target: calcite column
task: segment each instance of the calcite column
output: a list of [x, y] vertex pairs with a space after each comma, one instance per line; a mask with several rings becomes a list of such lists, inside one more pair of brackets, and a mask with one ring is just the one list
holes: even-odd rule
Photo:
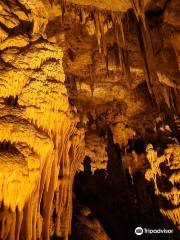
[[84, 146], [83, 139], [83, 129], [77, 129], [76, 125], [79, 120], [73, 111], [68, 100], [68, 94], [64, 83], [65, 77], [63, 66], [64, 46], [65, 39], [63, 37], [49, 41], [45, 31], [48, 23], [54, 15], [52, 11], [53, 7], [46, 1], [21, 1], [11, 1], [6, 5], [4, 1], [0, 1], [1, 16], [0, 21], [0, 134], [0, 201], [1, 205], [0, 212], [0, 239], [49, 239], [51, 235], [55, 234], [67, 240], [70, 231], [72, 208], [72, 185], [73, 179], [77, 166], [83, 155]]

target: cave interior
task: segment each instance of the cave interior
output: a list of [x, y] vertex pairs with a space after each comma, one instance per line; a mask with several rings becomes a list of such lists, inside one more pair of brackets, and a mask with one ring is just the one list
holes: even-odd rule
[[[129, 240], [140, 239], [176, 240], [180, 239], [180, 0], [26, 0], [0, 0], [0, 240], [50, 240]], [[171, 229], [172, 233], [135, 235], [136, 226], [145, 229]]]

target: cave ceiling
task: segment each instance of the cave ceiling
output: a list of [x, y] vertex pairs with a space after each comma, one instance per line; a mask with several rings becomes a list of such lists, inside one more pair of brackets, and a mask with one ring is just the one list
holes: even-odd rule
[[121, 1], [115, 0], [109, 0], [111, 1], [105, 0], [106, 1], [90, 0], [85, 1], [83, 0], [68, 0], [67, 2], [79, 5], [89, 6], [93, 8], [94, 7], [98, 8], [102, 10], [108, 10], [113, 11], [126, 12], [128, 9], [132, 8], [131, 0], [125, 0]]

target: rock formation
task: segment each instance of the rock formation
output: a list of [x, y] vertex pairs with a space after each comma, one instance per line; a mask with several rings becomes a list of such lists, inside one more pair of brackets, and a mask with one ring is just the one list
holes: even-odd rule
[[[10, 1], [7, 3], [1, 1], [1, 21], [2, 29], [0, 49], [1, 49], [1, 80], [0, 95], [1, 99], [0, 138], [1, 143], [0, 164], [0, 199], [2, 208], [1, 217], [1, 229], [0, 233], [1, 239], [21, 239], [24, 237], [27, 239], [47, 239], [54, 234], [67, 238], [71, 228], [72, 200], [72, 183], [78, 161], [83, 157], [83, 129], [76, 129], [78, 119], [68, 101], [68, 97], [67, 90], [64, 83], [65, 77], [63, 66], [64, 45], [64, 41], [63, 37], [57, 42], [52, 43], [46, 39], [44, 35], [50, 16], [47, 6], [41, 1]], [[58, 216], [52, 220], [52, 214]]]
[[[70, 235], [73, 240], [77, 238], [88, 239], [118, 239], [120, 229], [124, 238], [133, 238], [133, 234], [127, 232], [130, 227], [133, 231], [136, 225], [143, 222], [151, 225], [154, 221], [161, 226], [171, 226], [176, 230], [180, 225], [179, 190], [180, 152], [179, 147], [180, 135], [180, 0], [103, 0], [0, 0], [0, 239], [67, 239]], [[82, 230], [82, 235], [73, 235], [78, 229]], [[153, 216], [148, 216], [153, 208]], [[123, 215], [124, 221], [118, 221]], [[74, 215], [72, 205], [74, 200]], [[159, 210], [163, 215], [158, 215]]]
[[[153, 148], [153, 146], [148, 145], [147, 150], [147, 157], [150, 163], [151, 167], [146, 173], [146, 177], [148, 180], [153, 179], [153, 180], [155, 184], [155, 192], [158, 196], [160, 200], [160, 210], [162, 214], [166, 216], [173, 221], [175, 225], [179, 228], [180, 228], [180, 212], [179, 210], [180, 198], [179, 185], [178, 187], [179, 181], [179, 172], [180, 164], [179, 159], [180, 153], [180, 149], [179, 145], [170, 145], [165, 151], [164, 155], [163, 155], [159, 157], [158, 158], [157, 153]], [[169, 203], [167, 209], [167, 202]]]

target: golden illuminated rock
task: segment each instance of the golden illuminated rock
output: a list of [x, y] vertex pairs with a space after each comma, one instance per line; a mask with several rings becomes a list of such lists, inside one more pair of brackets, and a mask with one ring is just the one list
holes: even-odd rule
[[[163, 204], [163, 200], [162, 202], [160, 210], [163, 215], [171, 220], [179, 227], [180, 223], [180, 213], [179, 209], [180, 201], [180, 192], [178, 188], [179, 179], [180, 157], [180, 149], [178, 145], [172, 145], [168, 147], [165, 151], [164, 155], [160, 157], [157, 156], [157, 152], [154, 150], [152, 145], [148, 145], [146, 149], [147, 153], [147, 157], [151, 165], [151, 168], [147, 170], [146, 175], [146, 179], [149, 180], [153, 179], [155, 186], [155, 192], [158, 196], [159, 197], [165, 198], [166, 200], [170, 202], [171, 208], [169, 205], [169, 209]], [[163, 179], [161, 178], [165, 178], [167, 179], [166, 184], [170, 181], [171, 185], [168, 189], [164, 188], [166, 187], [165, 182], [163, 185], [163, 180], [160, 184], [159, 179]], [[161, 166], [164, 166], [170, 172], [165, 172]]]
[[[3, 203], [4, 209], [1, 214], [1, 222], [7, 221], [7, 225], [2, 224], [0, 231], [1, 238], [4, 239], [8, 236], [12, 239], [19, 239], [26, 236], [26, 239], [36, 239], [42, 237], [47, 240], [53, 234], [67, 238], [71, 228], [72, 200], [72, 184], [77, 165], [83, 154], [83, 130], [75, 128], [78, 120], [69, 105], [67, 91], [64, 83], [65, 77], [62, 62], [64, 49], [56, 44], [50, 44], [46, 41], [38, 37], [35, 43], [26, 33], [7, 36], [9, 35], [1, 30], [1, 59], [10, 65], [5, 64], [1, 66], [0, 93], [1, 100], [0, 137], [1, 146], [0, 161], [0, 201]], [[39, 33], [43, 33], [48, 20], [46, 20], [47, 15], [44, 11], [45, 7], [42, 2], [20, 1], [27, 9], [31, 10], [31, 14], [30, 21], [34, 21], [33, 34]], [[16, 27], [19, 23], [16, 17], [12, 18], [13, 10], [2, 3], [1, 22], [8, 28]], [[25, 20], [26, 12], [23, 16], [23, 8], [15, 12], [20, 20]], [[56, 223], [51, 223], [52, 211], [56, 211], [57, 216]], [[17, 227], [18, 231], [14, 231]], [[55, 197], [57, 202], [54, 202]]]
[[[84, 172], [83, 162], [85, 155], [89, 160], [90, 191], [96, 187], [93, 177], [101, 178], [101, 183], [108, 178], [109, 191], [114, 191], [113, 187], [124, 182], [125, 171], [130, 175], [129, 185], [134, 188], [134, 179], [137, 172], [145, 173], [146, 179], [153, 182], [157, 196], [167, 200], [173, 207], [166, 209], [162, 204], [160, 210], [164, 216], [172, 220], [176, 226], [180, 226], [179, 197], [179, 190], [178, 186], [180, 178], [179, 165], [179, 137], [180, 125], [179, 121], [180, 89], [179, 73], [180, 65], [179, 1], [156, 0], [93, 0], [0, 0], [0, 239], [47, 239], [59, 237], [67, 240], [71, 232], [73, 204], [79, 196], [74, 196], [73, 183], [77, 171]], [[83, 206], [84, 211], [78, 216], [79, 226], [83, 225], [92, 239], [110, 239], [97, 216], [92, 217], [90, 209]], [[159, 184], [158, 180], [167, 179], [171, 187], [166, 191], [166, 184]], [[122, 203], [109, 200], [108, 204], [119, 207]], [[122, 174], [117, 185], [113, 185], [118, 174]], [[131, 193], [134, 198], [132, 203], [141, 205], [135, 196]], [[124, 189], [115, 190], [124, 193], [129, 188], [125, 185]], [[110, 173], [115, 160], [115, 174]], [[116, 225], [111, 214], [112, 226]], [[84, 229], [82, 239], [87, 236]], [[162, 164], [167, 170], [163, 173]], [[111, 211], [116, 214], [116, 209]], [[117, 227], [112, 227], [112, 232]]]

